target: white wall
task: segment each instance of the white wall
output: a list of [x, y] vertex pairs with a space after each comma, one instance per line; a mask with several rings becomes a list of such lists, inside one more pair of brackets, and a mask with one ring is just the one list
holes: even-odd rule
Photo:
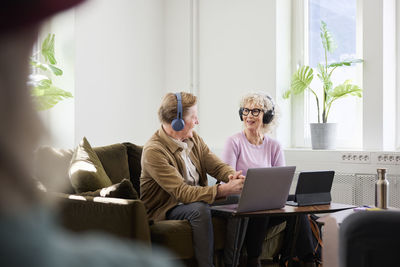
[[210, 147], [221, 148], [226, 138], [230, 135], [241, 130], [241, 123], [239, 119], [238, 112], [240, 97], [247, 92], [255, 90], [263, 90], [275, 96], [276, 78], [275, 55], [276, 51], [275, 42], [275, 1], [266, 1], [262, 0], [249, 2], [240, 0], [222, 0], [218, 1], [208, 0], [201, 0], [199, 4], [199, 96], [201, 103], [199, 108], [200, 124], [200, 133]]
[[164, 29], [165, 45], [164, 49], [165, 67], [165, 82], [164, 87], [166, 92], [192, 91], [193, 87], [192, 68], [193, 64], [192, 57], [192, 50], [193, 46], [191, 41], [192, 31], [191, 23], [192, 19], [191, 14], [191, 1], [173, 0], [168, 0], [164, 6], [164, 10], [165, 14], [164, 19]]
[[[277, 98], [277, 104], [283, 106], [283, 114], [287, 113], [288, 103], [281, 101], [280, 96], [289, 84], [290, 58], [290, 0], [276, 1], [253, 0], [250, 5], [246, 0], [222, 0], [218, 1], [206, 0], [192, 0], [188, 1], [174, 0], [165, 1], [159, 0], [121, 0], [117, 1], [91, 0], [75, 11], [75, 90], [72, 111], [65, 109], [64, 117], [72, 118], [72, 124], [53, 123], [53, 135], [59, 137], [61, 131], [70, 137], [55, 144], [59, 146], [70, 147], [77, 143], [85, 135], [94, 146], [126, 141], [143, 144], [159, 126], [157, 115], [157, 109], [163, 95], [169, 91], [189, 91], [199, 96], [199, 111], [200, 125], [197, 129], [212, 149], [221, 149], [226, 138], [230, 135], [241, 130], [241, 123], [238, 116], [238, 106], [240, 97], [249, 91], [262, 90]], [[277, 136], [283, 143], [288, 140], [290, 131], [283, 129]], [[63, 110], [61, 102], [59, 109]], [[291, 126], [287, 122], [285, 127]]]
[[[75, 130], [74, 143], [78, 143], [82, 136], [87, 136], [93, 146], [125, 141], [143, 144], [158, 127], [157, 109], [163, 95], [168, 91], [189, 91], [198, 95], [200, 125], [197, 129], [211, 148], [220, 149], [228, 136], [242, 129], [238, 115], [238, 106], [241, 95], [253, 90], [263, 90], [279, 98], [282, 90], [286, 89], [289, 81], [284, 79], [290, 58], [289, 31], [290, 23], [280, 23], [290, 17], [290, 1], [279, 2], [282, 17], [277, 15], [277, 1], [254, 0], [250, 3], [244, 0], [203, 1], [122, 0], [116, 1], [94, 0], [77, 10], [75, 21], [76, 51]], [[283, 59], [277, 57], [277, 49], [286, 55]], [[282, 138], [288, 138], [288, 131], [282, 131]], [[280, 60], [279, 70], [275, 67]]]
[[126, 141], [143, 144], [159, 126], [157, 115], [157, 109], [164, 91], [164, 16], [162, 0], [120, 0], [116, 1], [102, 0], [89, 1], [76, 12], [75, 26], [76, 40], [76, 62], [75, 69], [76, 73], [75, 94], [75, 144], [85, 135], [93, 146], [97, 146]]
[[[75, 36], [74, 19], [75, 15], [74, 10], [69, 10], [54, 17], [42, 26], [38, 44], [41, 44], [44, 39], [50, 33], [55, 34], [55, 55], [57, 62], [57, 66], [63, 70], [63, 76], [52, 76], [53, 83], [58, 87], [75, 95], [75, 75], [74, 48]], [[70, 148], [74, 146], [75, 121], [74, 110], [74, 98], [69, 98], [60, 102], [51, 109], [39, 112], [41, 118], [49, 134], [42, 142], [45, 144], [50, 144], [56, 147], [63, 147]]]
[[[200, 1], [188, 1], [177, 4], [176, 0], [168, 3], [167, 13], [169, 18], [176, 18], [166, 22], [166, 33], [174, 33], [165, 35], [167, 44], [174, 44], [175, 51], [179, 49], [180, 53], [174, 53], [174, 57], [167, 55], [166, 62], [167, 87], [176, 90], [194, 92], [199, 98], [199, 115], [200, 125], [197, 130], [211, 147], [217, 149], [222, 147], [225, 139], [230, 135], [241, 130], [241, 125], [238, 115], [238, 105], [241, 96], [249, 91], [260, 90], [266, 91], [275, 97], [277, 88], [276, 53], [277, 49], [276, 32], [277, 25], [276, 14], [276, 1], [266, 1], [258, 0], [250, 2], [241, 0], [232, 1], [228, 0], [222, 1], [204, 0]], [[177, 36], [181, 42], [174, 40]], [[181, 67], [189, 64], [189, 68]], [[167, 46], [169, 52], [172, 46]], [[182, 75], [174, 75], [178, 72]]]
[[[288, 111], [288, 103], [283, 103], [280, 97], [282, 93], [289, 85], [290, 57], [290, 1], [272, 1], [254, 0], [250, 2], [242, 0], [223, 0], [179, 1], [175, 0], [166, 2], [165, 8], [166, 16], [165, 24], [166, 52], [166, 87], [168, 91], [189, 91], [195, 93], [199, 98], [199, 124], [198, 131], [212, 149], [217, 151], [222, 148], [226, 138], [236, 132], [241, 130], [241, 123], [238, 116], [239, 100], [245, 93], [262, 90], [278, 98], [276, 102], [282, 107], [283, 114]], [[280, 130], [279, 137], [284, 144], [289, 138], [289, 130]], [[284, 127], [290, 127], [289, 122]]]

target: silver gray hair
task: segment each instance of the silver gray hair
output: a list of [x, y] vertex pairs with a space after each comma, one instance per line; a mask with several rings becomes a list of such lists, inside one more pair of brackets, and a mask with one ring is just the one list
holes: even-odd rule
[[253, 92], [247, 94], [242, 97], [240, 103], [240, 107], [242, 108], [249, 104], [250, 105], [258, 106], [264, 110], [264, 112], [274, 109], [275, 114], [271, 122], [267, 124], [263, 124], [262, 128], [262, 132], [265, 133], [271, 132], [278, 124], [279, 115], [279, 109], [273, 101], [272, 97], [267, 94], [268, 93], [262, 92]]

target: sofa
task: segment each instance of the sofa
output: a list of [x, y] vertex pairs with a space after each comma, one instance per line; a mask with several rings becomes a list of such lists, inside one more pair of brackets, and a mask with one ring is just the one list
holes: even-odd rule
[[[86, 175], [92, 166], [85, 166], [86, 162], [77, 162], [77, 151], [82, 148], [82, 142], [75, 150], [69, 149], [61, 149], [45, 146], [40, 147], [35, 154], [35, 176], [39, 185], [59, 206], [59, 217], [62, 224], [68, 229], [76, 232], [91, 231], [100, 231], [109, 233], [123, 238], [136, 240], [148, 246], [156, 245], [164, 247], [173, 252], [174, 260], [183, 260], [187, 266], [195, 266], [191, 229], [189, 221], [167, 220], [154, 222], [148, 220], [144, 204], [140, 200], [140, 184], [141, 160], [142, 147], [131, 143], [123, 143], [91, 148], [84, 137], [91, 150], [92, 156], [97, 157], [97, 167], [102, 169], [109, 178], [112, 185], [104, 188], [97, 188], [102, 184], [88, 185], [86, 180], [82, 187], [77, 187], [76, 179]], [[270, 229], [263, 247], [262, 259], [271, 259], [278, 254], [283, 243], [285, 222]], [[214, 235], [215, 266], [222, 266], [222, 255], [224, 246], [225, 228], [225, 219], [213, 217]], [[85, 150], [83, 154], [91, 154]]]

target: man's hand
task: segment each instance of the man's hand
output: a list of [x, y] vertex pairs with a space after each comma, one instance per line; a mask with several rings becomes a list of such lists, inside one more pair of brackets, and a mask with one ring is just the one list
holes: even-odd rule
[[238, 179], [243, 179], [246, 177], [242, 175], [242, 170], [235, 172], [235, 174], [232, 174], [228, 176], [229, 180]]
[[243, 188], [245, 178], [246, 177], [242, 175], [242, 171], [238, 171], [234, 174], [228, 176], [229, 180], [229, 182], [224, 184], [220, 184], [218, 187], [217, 192], [217, 198], [226, 197], [230, 195], [236, 194], [240, 194]]

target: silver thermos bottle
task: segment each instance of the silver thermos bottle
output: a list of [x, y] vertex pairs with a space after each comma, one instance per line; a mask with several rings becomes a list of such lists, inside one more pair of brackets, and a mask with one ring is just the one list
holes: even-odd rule
[[378, 178], [375, 184], [375, 207], [383, 209], [387, 209], [388, 206], [389, 184], [388, 180], [386, 178], [386, 169], [384, 168], [378, 168], [377, 170]]

